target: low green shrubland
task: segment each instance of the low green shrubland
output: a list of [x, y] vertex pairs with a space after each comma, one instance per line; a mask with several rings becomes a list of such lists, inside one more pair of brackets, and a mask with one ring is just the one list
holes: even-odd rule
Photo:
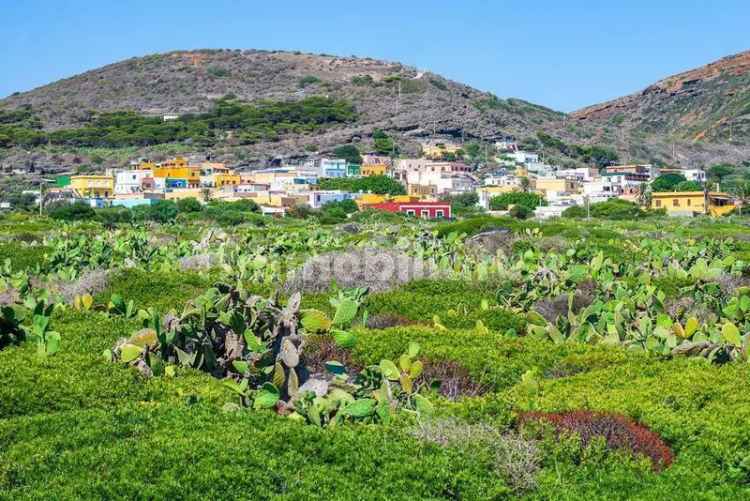
[[[304, 499], [308, 498], [355, 499], [746, 499], [750, 496], [750, 400], [743, 388], [749, 376], [750, 302], [747, 231], [741, 220], [592, 220], [585, 227], [570, 219], [534, 222], [482, 216], [438, 224], [357, 214], [357, 226], [344, 232], [311, 219], [215, 229], [184, 203], [178, 223], [125, 225], [111, 230], [107, 221], [68, 222], [11, 214], [0, 220], [0, 254], [11, 261], [0, 268], [0, 293], [20, 314], [0, 320], [0, 493], [0, 498], [163, 498], [182, 492], [185, 497]], [[287, 277], [313, 255], [355, 247], [379, 247], [430, 261], [436, 275], [376, 292], [338, 289], [302, 296], [298, 324], [293, 289], [265, 304]], [[299, 380], [342, 370], [352, 377], [336, 381], [348, 396], [336, 391], [294, 402], [292, 368]], [[510, 229], [499, 247], [466, 249], [467, 236], [493, 228]], [[49, 320], [33, 320], [34, 304], [57, 305], [42, 312]], [[236, 328], [247, 345], [237, 352], [230, 342]], [[388, 419], [375, 411], [380, 401], [389, 402]], [[88, 294], [93, 274], [104, 279]], [[136, 352], [123, 346], [146, 340]]]

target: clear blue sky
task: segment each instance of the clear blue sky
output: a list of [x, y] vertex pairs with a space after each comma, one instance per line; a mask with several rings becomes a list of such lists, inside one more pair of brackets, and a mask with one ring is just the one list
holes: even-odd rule
[[198, 48], [251, 48], [300, 50], [308, 52], [366, 56], [399, 61], [432, 71], [504, 97], [518, 97], [566, 112], [635, 91], [662, 77], [713, 61], [726, 55], [750, 49], [750, 0], [603, 0], [595, 1], [567, 0], [358, 1], [148, 0], [106, 1], [68, 0], [0, 0], [0, 96], [23, 91], [125, 58], [170, 50]]

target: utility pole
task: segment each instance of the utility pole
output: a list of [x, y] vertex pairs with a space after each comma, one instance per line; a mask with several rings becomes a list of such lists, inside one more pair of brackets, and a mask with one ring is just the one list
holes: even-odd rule
[[44, 201], [44, 187], [46, 183], [52, 181], [44, 178], [40, 178], [39, 185], [39, 214], [41, 217], [43, 213]]
[[587, 221], [590, 220], [590, 204], [589, 197], [587, 194], [584, 198], [586, 207], [586, 209], [587, 217], [586, 215]]

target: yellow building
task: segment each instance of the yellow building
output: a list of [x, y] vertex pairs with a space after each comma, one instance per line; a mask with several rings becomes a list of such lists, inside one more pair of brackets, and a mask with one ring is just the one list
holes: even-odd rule
[[366, 164], [362, 165], [360, 171], [360, 175], [364, 177], [370, 176], [387, 175], [389, 167], [383, 163], [377, 163], [373, 164]]
[[77, 176], [71, 176], [70, 181], [70, 186], [78, 197], [86, 197], [107, 198], [113, 195], [114, 189], [114, 178], [110, 176], [96, 175], [81, 175]]
[[[732, 212], [735, 208], [734, 202], [728, 194], [719, 192], [710, 192], [706, 195], [701, 191], [693, 191], [689, 192], [652, 192], [650, 208], [655, 209], [665, 209], [668, 214], [675, 215], [703, 214], [708, 213], [713, 216], [721, 216]], [[706, 208], [706, 197], [708, 201], [708, 208]]]
[[158, 165], [159, 167], [170, 168], [184, 168], [188, 167], [188, 161], [184, 157], [178, 156], [172, 159], [166, 160]]
[[409, 196], [422, 197], [431, 197], [436, 195], [437, 188], [433, 185], [429, 185], [417, 184], [412, 183], [407, 185], [407, 191]]
[[231, 173], [214, 173], [213, 176], [213, 184], [216, 188], [220, 188], [226, 186], [235, 186], [241, 184], [241, 179], [240, 175]]
[[156, 178], [185, 179], [189, 188], [198, 188], [200, 185], [200, 167], [192, 166], [167, 166], [163, 164], [152, 169], [153, 177]]
[[393, 202], [406, 203], [419, 201], [422, 197], [410, 195], [396, 195], [394, 196], [378, 194], [372, 194], [366, 193], [357, 198], [355, 201], [359, 208], [367, 205], [383, 203], [384, 202]]
[[424, 157], [432, 159], [442, 159], [445, 154], [456, 154], [462, 149], [460, 145], [449, 143], [435, 143], [431, 144], [422, 144], [422, 152]]
[[562, 193], [574, 193], [578, 191], [578, 186], [576, 181], [569, 179], [547, 178], [536, 178], [532, 181], [532, 185], [535, 190], [545, 194], [549, 192]]
[[138, 164], [137, 169], [140, 170], [152, 170], [156, 168], [157, 164], [151, 161], [142, 161]]

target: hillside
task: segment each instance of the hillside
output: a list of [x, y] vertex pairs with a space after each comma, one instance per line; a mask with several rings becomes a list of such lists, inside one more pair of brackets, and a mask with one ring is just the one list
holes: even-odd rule
[[396, 63], [361, 58], [250, 50], [203, 50], [188, 52], [176, 52], [129, 59], [0, 100], [0, 109], [17, 110], [30, 105], [35, 118], [47, 132], [88, 126], [100, 113], [126, 110], [157, 117], [167, 114], [205, 113], [210, 111], [217, 99], [230, 94], [243, 103], [298, 101], [311, 96], [325, 96], [350, 103], [356, 111], [356, 119], [345, 123], [335, 123], [313, 132], [283, 134], [271, 141], [264, 140], [240, 149], [230, 133], [216, 145], [219, 154], [230, 151], [240, 159], [264, 161], [273, 156], [303, 155], [316, 150], [323, 151], [350, 141], [369, 141], [374, 129], [380, 128], [397, 137], [403, 151], [414, 150], [414, 138], [444, 134], [470, 140], [512, 134], [521, 137], [531, 135], [546, 124], [558, 121], [565, 115], [515, 98], [504, 100], [429, 72], [424, 72]]
[[578, 123], [596, 130], [595, 140], [610, 142], [632, 157], [639, 158], [646, 156], [667, 161], [676, 160], [682, 163], [707, 162], [722, 160], [735, 162], [747, 159], [750, 152], [750, 50], [689, 71], [665, 78], [637, 93], [579, 110], [570, 116]]

